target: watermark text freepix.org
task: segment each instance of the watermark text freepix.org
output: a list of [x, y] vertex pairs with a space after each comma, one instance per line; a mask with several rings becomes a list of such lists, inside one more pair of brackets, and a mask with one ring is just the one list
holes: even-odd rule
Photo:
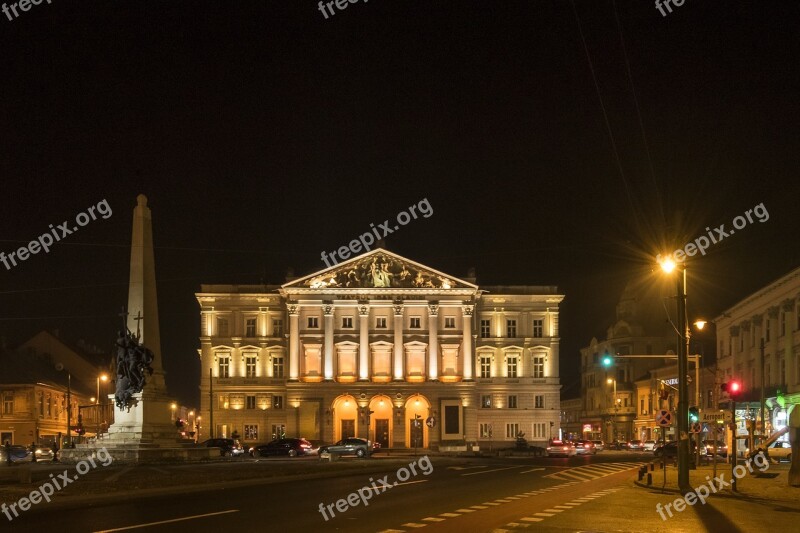
[[[722, 224], [712, 231], [709, 226], [705, 228], [708, 233], [708, 238], [704, 235], [699, 237], [692, 242], [687, 243], [683, 249], [677, 249], [671, 254], [671, 259], [677, 263], [685, 261], [686, 256], [694, 256], [699, 251], [703, 256], [712, 243], [715, 244], [735, 233], [735, 230], [743, 229], [749, 223], [754, 223], [754, 218], [750, 215], [755, 215], [756, 219], [762, 223], [769, 220], [769, 214], [762, 201], [752, 209], [748, 209], [743, 215], [738, 215], [733, 219], [732, 224], [735, 229], [725, 230], [725, 224]], [[659, 253], [656, 257], [658, 264], [670, 258], [669, 256], [664, 258]]]
[[[26, 497], [21, 498], [16, 502], [9, 505], [3, 502], [0, 506], [0, 510], [10, 522], [15, 518], [20, 516], [17, 507], [23, 512], [29, 510], [31, 506], [40, 503], [43, 499], [48, 502], [55, 492], [62, 489], [77, 480], [79, 476], [88, 473], [90, 469], [98, 466], [93, 456], [76, 464], [76, 474], [72, 477], [69, 476], [69, 471], [65, 469], [62, 473], [56, 476], [49, 474], [50, 480], [44, 483], [34, 490]], [[96, 458], [102, 466], [109, 466], [113, 461], [113, 459], [105, 447], [96, 451]]]
[[[371, 231], [365, 233], [359, 236], [360, 237], [349, 242], [348, 246], [343, 246], [327, 254], [324, 250], [321, 254], [321, 258], [329, 268], [332, 266], [328, 259], [332, 260], [334, 265], [341, 261], [348, 259], [351, 253], [355, 254], [361, 251], [362, 244], [365, 252], [370, 250], [370, 246], [382, 238], [394, 231], [399, 229], [400, 225], [407, 225], [412, 219], [417, 219], [417, 215], [416, 210], [418, 209], [424, 218], [428, 218], [433, 215], [433, 210], [426, 197], [414, 205], [409, 207], [408, 212], [402, 211], [396, 215], [397, 224], [391, 229], [389, 219], [387, 219], [376, 228], [374, 224], [370, 223]], [[338, 252], [339, 260], [334, 259]], [[382, 236], [378, 228], [383, 231]]]
[[704, 484], [694, 490], [694, 492], [688, 492], [682, 497], [678, 498], [664, 506], [660, 502], [656, 506], [656, 511], [661, 517], [665, 522], [667, 518], [664, 514], [665, 509], [671, 519], [673, 515], [671, 508], [673, 506], [676, 512], [682, 512], [686, 507], [686, 505], [693, 506], [699, 500], [701, 504], [705, 504], [707, 499], [712, 493], [716, 493], [720, 490], [731, 485], [737, 480], [745, 476], [748, 470], [753, 473], [752, 463], [755, 462], [760, 472], [766, 471], [769, 467], [769, 463], [766, 457], [762, 454], [757, 454], [754, 458], [748, 459], [745, 463], [746, 467], [742, 465], [737, 465], [733, 470], [733, 475], [735, 479], [730, 482], [725, 481], [725, 474], [723, 473], [711, 480], [710, 476], [706, 476], [706, 481], [708, 481], [708, 487]]
[[76, 226], [69, 227], [69, 222], [65, 221], [55, 227], [51, 224], [49, 225], [50, 231], [39, 236], [37, 240], [30, 241], [27, 246], [20, 247], [19, 249], [8, 254], [4, 252], [0, 252], [0, 261], [5, 266], [6, 270], [10, 270], [13, 266], [17, 266], [17, 261], [24, 261], [43, 250], [46, 254], [50, 251], [50, 247], [56, 242], [69, 235], [78, 231], [80, 227], [86, 226], [91, 220], [98, 220], [94, 210], [101, 215], [103, 219], [108, 219], [113, 213], [106, 199], [102, 199], [96, 206], [91, 206], [84, 212], [79, 213], [75, 219]]
[[[31, 5], [39, 5], [45, 0], [21, 0], [18, 2], [12, 3], [9, 7], [5, 2], [0, 9], [7, 17], [9, 21], [11, 21], [18, 17], [17, 6], [22, 11], [26, 12], [31, 9]], [[46, 0], [47, 4], [52, 4], [52, 0]], [[14, 18], [10, 15], [13, 11]]]
[[433, 472], [433, 466], [427, 455], [409, 463], [408, 468], [402, 466], [396, 473], [397, 480], [391, 484], [388, 482], [389, 474], [375, 481], [371, 477], [369, 484], [348, 495], [347, 498], [340, 499], [334, 503], [326, 505], [322, 503], [319, 504], [319, 511], [326, 522], [335, 516], [334, 507], [339, 513], [343, 513], [347, 511], [349, 507], [354, 507], [362, 503], [365, 507], [369, 505], [368, 501], [375, 495], [382, 493], [398, 485], [398, 481], [403, 482], [407, 481], [412, 475], [419, 475], [415, 467], [419, 466], [421, 473], [426, 476]]

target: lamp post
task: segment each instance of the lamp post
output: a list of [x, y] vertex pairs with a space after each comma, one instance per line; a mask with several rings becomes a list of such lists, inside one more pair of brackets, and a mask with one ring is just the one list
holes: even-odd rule
[[172, 421], [174, 422], [176, 419], [176, 413], [177, 405], [174, 401], [170, 406], [172, 414]]
[[691, 490], [689, 479], [689, 465], [688, 400], [687, 374], [688, 370], [688, 361], [687, 357], [689, 336], [687, 330], [686, 301], [686, 267], [684, 263], [676, 263], [670, 259], [661, 261], [660, 266], [665, 273], [669, 274], [677, 268], [677, 298], [678, 332], [679, 336], [678, 349], [678, 393], [679, 393], [677, 414], [678, 444], [678, 485], [681, 491], [685, 493]]
[[197, 416], [195, 422], [195, 432], [196, 430], [195, 439], [195, 443], [200, 442], [200, 434], [201, 424], [200, 426], [202, 416]]
[[[99, 438], [100, 430], [100, 382], [103, 381], [104, 383], [108, 380], [108, 376], [105, 374], [101, 374], [96, 378], [97, 393], [95, 403], [96, 430], [96, 438]], [[103, 402], [103, 406], [105, 406], [105, 402]]]

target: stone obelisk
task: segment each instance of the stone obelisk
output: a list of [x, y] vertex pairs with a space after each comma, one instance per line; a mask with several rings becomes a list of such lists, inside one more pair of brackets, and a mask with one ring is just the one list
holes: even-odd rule
[[[105, 437], [109, 443], [145, 446], [175, 446], [179, 440], [175, 425], [172, 419], [171, 400], [167, 395], [161, 353], [151, 212], [147, 204], [146, 196], [139, 194], [133, 213], [127, 322], [129, 330], [140, 335], [140, 341], [153, 352], [154, 359], [151, 365], [154, 371], [152, 376], [146, 376], [146, 384], [142, 392], [134, 395], [136, 402], [129, 410], [115, 409], [115, 420]], [[113, 394], [108, 397], [113, 404]]]

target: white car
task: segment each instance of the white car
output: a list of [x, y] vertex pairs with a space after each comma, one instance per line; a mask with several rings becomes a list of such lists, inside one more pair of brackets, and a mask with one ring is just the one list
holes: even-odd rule
[[575, 456], [577, 453], [576, 447], [571, 443], [567, 441], [556, 440], [552, 440], [550, 444], [547, 448], [547, 455], [551, 457], [558, 456], [562, 456], [566, 457]]
[[656, 442], [653, 440], [647, 440], [646, 442], [645, 440], [643, 447], [645, 451], [654, 451], [654, 450], [656, 446]]
[[[792, 448], [789, 442], [778, 441], [772, 444], [768, 447], [768, 453], [769, 457], [772, 461], [779, 462], [784, 459], [791, 462]], [[750, 457], [750, 451], [748, 447], [745, 451], [745, 457]]]

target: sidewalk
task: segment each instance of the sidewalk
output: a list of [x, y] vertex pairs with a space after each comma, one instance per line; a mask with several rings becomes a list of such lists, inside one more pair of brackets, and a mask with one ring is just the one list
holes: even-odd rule
[[[749, 501], [774, 503], [792, 510], [800, 511], [800, 488], [788, 486], [788, 477], [789, 463], [771, 464], [762, 474], [754, 463], [752, 474], [746, 469], [746, 474], [736, 481], [737, 491], [733, 492], [730, 486], [723, 488], [716, 493], [710, 495], [710, 498], [723, 497]], [[644, 488], [661, 492], [663, 485], [665, 493], [680, 494], [677, 481], [677, 468], [668, 462], [666, 470], [666, 484], [664, 484], [664, 472], [660, 467], [660, 462], [654, 462], [655, 469], [651, 471], [648, 466], [648, 473], [652, 475], [652, 486], [647, 485], [647, 475], [640, 481], [634, 481], [635, 485]], [[713, 466], [703, 464], [696, 469], [688, 471], [691, 489], [696, 489], [703, 485], [707, 486], [713, 477]], [[716, 478], [729, 484], [733, 478], [732, 471], [732, 465], [724, 462], [717, 464]], [[717, 488], [721, 483], [714, 483]], [[738, 463], [744, 466], [742, 460]]]

